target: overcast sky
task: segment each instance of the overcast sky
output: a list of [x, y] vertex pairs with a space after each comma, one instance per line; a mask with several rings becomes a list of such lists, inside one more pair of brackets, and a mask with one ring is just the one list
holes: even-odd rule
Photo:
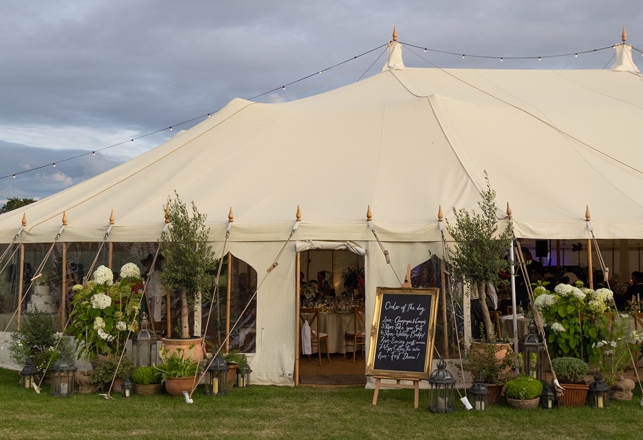
[[[533, 57], [590, 51], [620, 43], [622, 26], [627, 28], [629, 45], [643, 50], [643, 2], [638, 0], [453, 0], [435, 1], [423, 0], [261, 1], [69, 0], [4, 0], [0, 20], [0, 178], [89, 152], [80, 158], [0, 180], [0, 205], [9, 197], [42, 198], [106, 170], [163, 142], [174, 133], [163, 128], [186, 129], [203, 119], [178, 124], [218, 110], [234, 97], [251, 98], [274, 89], [279, 89], [256, 100], [283, 101], [320, 93], [378, 73], [385, 59], [382, 48], [282, 90], [281, 86], [387, 44], [396, 25], [406, 66], [523, 69], [605, 69], [613, 63], [614, 49], [566, 57], [499, 61], [498, 57]], [[442, 54], [436, 51], [495, 57], [490, 59]], [[643, 56], [634, 50], [634, 61], [643, 69]]]

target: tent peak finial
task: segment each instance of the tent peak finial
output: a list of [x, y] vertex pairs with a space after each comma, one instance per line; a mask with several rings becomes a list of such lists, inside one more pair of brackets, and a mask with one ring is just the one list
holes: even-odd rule
[[229, 222], [233, 222], [234, 220], [234, 215], [232, 209], [232, 207], [231, 206], [229, 212], [228, 216], [228, 220]]
[[441, 205], [439, 205], [438, 216], [438, 222], [442, 222], [444, 221], [444, 217], [443, 212]]
[[111, 213], [109, 219], [109, 223], [110, 225], [114, 225], [115, 221], [114, 211], [112, 208]]
[[395, 25], [394, 28], [392, 36], [392, 41], [398, 41], [398, 37]]
[[300, 222], [302, 217], [301, 214], [300, 205], [297, 206], [296, 217], [296, 221], [299, 222]]
[[621, 38], [623, 43], [625, 43], [627, 39], [627, 35], [625, 26], [623, 26]]
[[22, 222], [21, 221], [22, 227], [26, 227], [27, 223], [26, 213], [23, 213]]
[[67, 216], [66, 215], [66, 211], [64, 211], [63, 214], [62, 220], [62, 224], [63, 226], [67, 226], [68, 222]]
[[510, 220], [512, 219], [512, 210], [511, 210], [509, 202], [507, 202], [506, 214], [506, 218]]
[[591, 219], [591, 214], [588, 205], [586, 205], [585, 220], [589, 222]]
[[165, 223], [167, 224], [171, 223], [170, 218], [170, 213], [169, 204], [166, 204], [165, 207]]
[[370, 205], [368, 205], [366, 216], [367, 217], [367, 221], [372, 221], [372, 213]]

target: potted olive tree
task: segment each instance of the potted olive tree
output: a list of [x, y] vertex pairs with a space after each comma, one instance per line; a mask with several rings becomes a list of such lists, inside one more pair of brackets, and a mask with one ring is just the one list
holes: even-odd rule
[[482, 201], [478, 203], [481, 212], [453, 209], [455, 224], [450, 224], [447, 220], [447, 231], [455, 242], [455, 246], [448, 253], [451, 268], [455, 278], [469, 283], [472, 291], [477, 292], [482, 310], [485, 332], [488, 340], [494, 339], [493, 328], [486, 300], [486, 290], [490, 284], [497, 285], [501, 283], [500, 274], [509, 267], [505, 257], [512, 243], [513, 231], [510, 221], [503, 230], [499, 231], [497, 214], [498, 210], [495, 201], [496, 192], [491, 189], [489, 179], [485, 171], [486, 190], [481, 192]]
[[[218, 263], [209, 242], [209, 228], [205, 226], [206, 215], [199, 212], [193, 201], [191, 211], [175, 191], [175, 198], [168, 197], [166, 208], [166, 216], [171, 225], [162, 235], [160, 240], [163, 254], [165, 258], [165, 265], [161, 277], [162, 283], [173, 292], [178, 292], [181, 298], [180, 337], [189, 346], [194, 346], [193, 354], [197, 361], [203, 359], [202, 340], [200, 336], [200, 331], [194, 331], [193, 338], [190, 334], [189, 321], [189, 307], [200, 307], [203, 301], [207, 301], [210, 297], [213, 284], [213, 275], [216, 271]], [[172, 341], [168, 338], [163, 340], [167, 348], [172, 350]], [[195, 327], [200, 323], [200, 319], [195, 319]]]

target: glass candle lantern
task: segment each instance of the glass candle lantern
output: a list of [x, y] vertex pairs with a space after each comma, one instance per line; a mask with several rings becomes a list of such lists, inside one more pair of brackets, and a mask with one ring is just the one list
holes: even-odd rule
[[62, 355], [54, 364], [52, 370], [51, 395], [58, 397], [68, 397], [73, 395], [76, 391], [75, 373], [78, 369], [68, 362]]
[[21, 375], [20, 382], [21, 386], [25, 389], [30, 389], [33, 383], [35, 383], [38, 371], [32, 362], [30, 358], [20, 372], [20, 377]]
[[471, 398], [471, 405], [474, 410], [486, 410], [488, 406], [488, 397], [489, 393], [488, 389], [484, 383], [481, 374], [477, 380], [468, 391]]
[[123, 397], [128, 398], [132, 396], [133, 394], [133, 384], [129, 376], [127, 375], [123, 378], [121, 386], [121, 392]]
[[135, 367], [144, 366], [152, 366], [155, 360], [156, 348], [157, 339], [155, 334], [149, 329], [149, 322], [147, 318], [147, 313], [141, 313], [140, 330], [132, 338], [132, 350]]
[[447, 364], [441, 356], [436, 370], [434, 370], [429, 378], [430, 390], [430, 396], [429, 411], [436, 413], [448, 413], [454, 411], [454, 392], [455, 380], [451, 374], [446, 368]]
[[589, 397], [589, 403], [592, 408], [596, 408], [600, 409], [609, 407], [609, 386], [604, 382], [601, 374], [597, 372], [594, 378], [594, 382], [590, 385], [588, 393]]
[[205, 381], [204, 394], [209, 395], [223, 395], [227, 394], [228, 383], [227, 382], [227, 376], [229, 368], [227, 363], [221, 356], [217, 355], [212, 361], [206, 370]]
[[535, 323], [531, 321], [528, 328], [528, 333], [523, 342], [523, 346], [524, 374], [538, 380], [544, 380], [544, 373], [543, 369], [546, 364], [545, 359], [545, 345], [538, 334]]
[[555, 394], [552, 387], [547, 383], [545, 383], [543, 389], [541, 396], [540, 405], [542, 409], [550, 410], [555, 408]]
[[237, 368], [236, 376], [237, 380], [237, 386], [241, 388], [242, 387], [248, 387], [250, 383], [250, 375], [252, 371], [247, 363], [242, 367], [244, 368]]

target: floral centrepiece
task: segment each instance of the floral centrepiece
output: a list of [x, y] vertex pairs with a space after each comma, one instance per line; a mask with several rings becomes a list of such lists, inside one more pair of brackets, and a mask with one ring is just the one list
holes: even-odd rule
[[540, 282], [534, 289], [534, 307], [542, 315], [547, 331], [547, 342], [552, 356], [567, 356], [588, 359], [593, 363], [598, 363], [600, 354], [595, 350], [596, 343], [608, 337], [609, 331], [607, 324], [609, 319], [606, 314], [610, 309], [613, 299], [613, 292], [608, 289], [602, 288], [595, 291], [584, 287], [583, 282], [577, 282], [576, 286], [565, 284], [560, 284], [555, 287], [553, 293], [546, 289], [548, 283]]
[[98, 267], [92, 276], [92, 280], [88, 282], [86, 286], [76, 285], [72, 289], [75, 294], [72, 304], [73, 310], [70, 315], [71, 322], [70, 331], [76, 338], [79, 348], [79, 358], [90, 359], [96, 355], [108, 355], [116, 352], [121, 349], [126, 340], [128, 333], [138, 330], [138, 324], [137, 317], [140, 306], [141, 293], [131, 291], [140, 279], [140, 269], [133, 263], [128, 263], [122, 267], [120, 272], [121, 280], [114, 283], [114, 277], [112, 271], [104, 266]]

